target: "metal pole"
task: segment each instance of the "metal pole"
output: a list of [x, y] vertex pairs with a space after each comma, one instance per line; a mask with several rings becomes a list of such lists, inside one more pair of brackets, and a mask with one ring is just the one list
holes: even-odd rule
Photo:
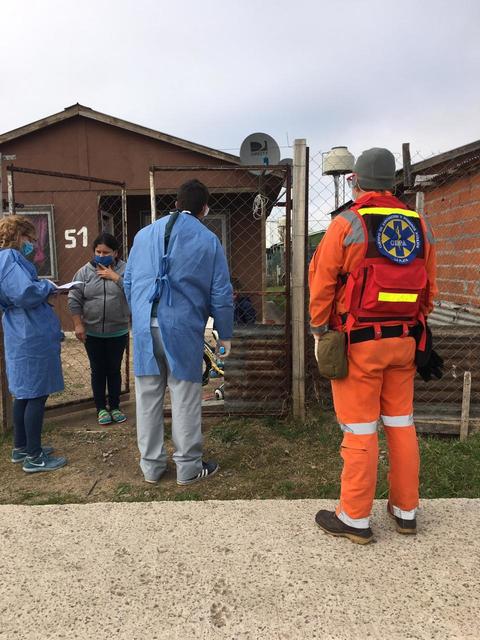
[[306, 232], [305, 228], [306, 220], [307, 149], [305, 139], [299, 139], [294, 142], [293, 184], [292, 254], [292, 284], [291, 288], [292, 296], [292, 383], [293, 417], [300, 419], [305, 419], [305, 272], [306, 256], [305, 252]]
[[460, 428], [460, 441], [463, 441], [467, 439], [469, 431], [470, 401], [471, 397], [471, 372], [467, 370], [464, 374], [463, 392], [462, 401], [461, 419]]
[[15, 202], [14, 179], [13, 172], [10, 168], [7, 172], [8, 199], [9, 215], [15, 214]]
[[335, 175], [333, 176], [334, 182], [335, 204], [335, 210], [338, 209], [339, 205], [339, 175]]
[[149, 174], [150, 191], [150, 195], [151, 217], [152, 224], [156, 219], [156, 208], [155, 185], [155, 171], [151, 168]]
[[402, 146], [403, 170], [403, 183], [405, 188], [408, 189], [412, 187], [413, 183], [412, 176], [411, 166], [410, 143], [403, 143]]
[[128, 238], [127, 215], [127, 196], [126, 189], [122, 188], [121, 194], [122, 212], [122, 232], [123, 254], [123, 259], [126, 261], [128, 257]]

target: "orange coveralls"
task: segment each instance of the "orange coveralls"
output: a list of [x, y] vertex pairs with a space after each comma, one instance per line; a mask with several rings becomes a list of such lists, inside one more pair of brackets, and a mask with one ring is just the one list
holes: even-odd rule
[[[406, 519], [414, 519], [418, 503], [419, 463], [418, 443], [413, 418], [413, 391], [416, 368], [414, 362], [416, 344], [412, 337], [394, 337], [351, 344], [348, 356], [349, 373], [346, 378], [332, 381], [333, 400], [337, 418], [344, 433], [341, 450], [344, 463], [341, 481], [341, 494], [336, 513], [343, 522], [358, 529], [368, 527], [377, 481], [378, 447], [377, 424], [381, 416], [384, 427], [389, 451], [389, 502], [396, 516]], [[338, 287], [338, 276], [352, 272], [361, 264], [364, 252], [365, 232], [353, 212], [345, 211], [333, 220], [312, 259], [309, 268], [311, 331], [318, 334], [327, 328], [332, 313], [345, 314], [344, 286]], [[421, 310], [426, 317], [433, 307], [433, 299], [436, 294], [436, 262], [433, 234], [426, 220], [421, 216], [425, 242], [424, 255], [429, 284], [428, 298]], [[369, 192], [360, 197], [355, 203], [367, 207], [406, 207], [391, 195]]]

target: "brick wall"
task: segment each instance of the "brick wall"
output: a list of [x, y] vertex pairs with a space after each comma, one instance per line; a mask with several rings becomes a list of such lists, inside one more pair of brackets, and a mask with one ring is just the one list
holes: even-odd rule
[[472, 304], [480, 307], [480, 172], [457, 179], [453, 179], [447, 183], [426, 191], [425, 196], [425, 211], [435, 233], [437, 249], [439, 300], [462, 304]]

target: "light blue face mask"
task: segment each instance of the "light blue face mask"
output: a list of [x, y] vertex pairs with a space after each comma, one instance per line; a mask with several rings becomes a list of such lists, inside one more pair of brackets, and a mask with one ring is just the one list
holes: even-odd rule
[[27, 241], [22, 244], [22, 245], [20, 250], [22, 254], [22, 255], [26, 257], [32, 254], [34, 250], [34, 246], [33, 243]]

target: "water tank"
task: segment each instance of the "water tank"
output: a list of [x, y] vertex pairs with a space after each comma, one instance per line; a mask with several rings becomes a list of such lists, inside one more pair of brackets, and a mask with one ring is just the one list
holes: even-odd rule
[[352, 173], [355, 159], [346, 146], [337, 146], [332, 148], [329, 152], [325, 153], [323, 157], [323, 175], [331, 175], [336, 176], [344, 174]]

